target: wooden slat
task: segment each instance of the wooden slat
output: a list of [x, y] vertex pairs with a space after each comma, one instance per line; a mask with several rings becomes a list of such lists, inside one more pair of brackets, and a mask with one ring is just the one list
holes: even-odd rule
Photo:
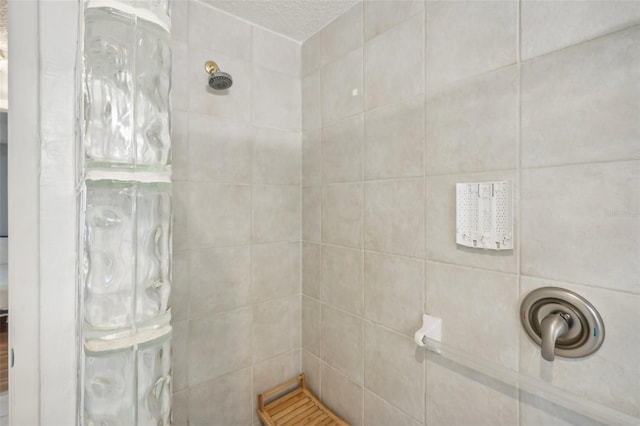
[[272, 389], [268, 391], [263, 393], [262, 396], [265, 400], [274, 395], [278, 394], [278, 393], [283, 391], [288, 388], [293, 386], [297, 383], [302, 381], [303, 379], [303, 375], [299, 375], [299, 376]]
[[318, 418], [326, 414], [323, 411], [318, 409], [318, 410], [313, 411], [315, 412], [309, 416], [305, 419], [301, 421], [301, 425], [311, 425]]
[[[273, 389], [258, 396], [259, 405], [258, 414], [266, 426], [299, 426], [304, 425], [333, 426], [350, 426], [333, 413], [312, 394], [306, 387], [306, 381], [303, 373], [296, 378], [289, 381]], [[265, 404], [266, 399], [275, 395], [296, 384], [298, 381], [299, 387], [283, 395], [279, 396]]]
[[303, 395], [299, 396], [300, 397], [290, 399], [288, 404], [280, 405], [277, 410], [267, 410], [271, 417], [275, 419], [279, 419], [288, 413], [297, 406], [301, 404], [305, 404], [309, 399]]
[[279, 398], [265, 405], [265, 409], [269, 412], [273, 412], [273, 410], [277, 410], [279, 406], [285, 405], [289, 399], [294, 398], [300, 395], [303, 395], [303, 389], [299, 388], [286, 394]]
[[331, 418], [325, 413], [323, 413], [322, 416], [319, 417], [314, 420], [310, 425], [314, 426], [321, 425], [326, 419]]
[[304, 398], [299, 400], [280, 411], [276, 414], [272, 414], [272, 418], [281, 424], [283, 418], [288, 418], [288, 416], [298, 408], [306, 405], [310, 403], [309, 398]]
[[322, 426], [331, 425], [336, 425], [337, 423], [331, 418], [329, 418], [323, 422], [322, 425]]
[[307, 400], [305, 404], [297, 408], [291, 412], [287, 415], [279, 419], [279, 424], [285, 425], [295, 418], [309, 409], [316, 407], [313, 401]]
[[283, 426], [291, 426], [300, 425], [304, 420], [304, 419], [317, 412], [318, 412], [317, 405], [312, 402], [306, 410], [299, 412], [297, 416], [287, 421]]

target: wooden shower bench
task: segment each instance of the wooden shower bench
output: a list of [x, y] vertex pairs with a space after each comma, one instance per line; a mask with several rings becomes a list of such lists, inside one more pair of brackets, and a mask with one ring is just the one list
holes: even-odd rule
[[[307, 389], [304, 373], [258, 396], [259, 407], [258, 412], [260, 418], [265, 426], [329, 425], [348, 426], [350, 425], [341, 419], [322, 403]], [[300, 386], [271, 400], [265, 404], [266, 401], [276, 395], [280, 394], [285, 390], [297, 384]]]

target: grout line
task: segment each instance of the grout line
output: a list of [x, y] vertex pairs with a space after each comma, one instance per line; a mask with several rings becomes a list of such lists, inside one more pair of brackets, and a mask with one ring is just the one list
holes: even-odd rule
[[568, 280], [553, 278], [530, 275], [525, 273], [521, 273], [519, 278], [527, 278], [536, 280], [549, 281], [556, 283], [566, 284], [576, 286], [580, 286], [603, 291], [616, 293], [622, 295], [627, 295], [633, 297], [640, 297], [640, 292], [631, 291], [615, 288], [604, 287], [601, 285], [591, 284], [587, 284]]
[[328, 186], [340, 185], [357, 184], [361, 184], [380, 183], [400, 181], [415, 180], [423, 179], [425, 174], [419, 174], [420, 175], [384, 178], [368, 179], [362, 178], [362, 180], [344, 181], [328, 182], [324, 185]]
[[304, 195], [303, 186], [303, 150], [302, 146], [303, 140], [303, 124], [305, 112], [303, 107], [302, 66], [302, 44], [301, 42], [298, 50], [300, 61], [298, 68], [300, 71], [300, 125], [300, 129], [298, 141], [299, 143], [299, 168], [298, 172], [299, 190], [299, 246], [298, 288], [300, 296], [299, 334], [299, 340], [298, 345], [300, 349], [299, 354], [299, 364], [298, 373], [303, 373], [303, 355], [302, 351], [303, 343], [303, 296], [303, 252], [303, 243], [302, 241], [304, 229], [304, 204], [303, 199]]
[[635, 22], [620, 28], [616, 29], [606, 33], [597, 35], [587, 39], [579, 41], [573, 44], [558, 48], [555, 50], [544, 52], [535, 56], [529, 58], [521, 59], [522, 64], [527, 64], [533, 61], [571, 49], [580, 47], [586, 44], [593, 42], [634, 29], [635, 28], [640, 28], [640, 23]]
[[310, 242], [316, 244], [320, 244], [327, 247], [342, 249], [353, 251], [362, 251], [368, 254], [372, 254], [383, 255], [391, 257], [394, 257], [406, 259], [410, 259], [420, 261], [425, 261], [424, 257], [403, 255], [395, 253], [383, 252], [373, 250], [360, 247], [353, 247], [340, 245], [331, 243]]
[[[521, 243], [522, 238], [521, 227], [522, 229], [521, 220], [522, 165], [522, 59], [522, 1], [518, 1], [517, 12], [516, 52], [517, 62], [517, 92], [516, 96], [517, 102], [517, 124], [516, 145], [517, 167], [517, 190], [512, 195], [517, 196], [512, 206], [512, 215], [515, 226], [514, 232], [517, 236], [515, 247], [517, 255], [516, 259], [517, 287], [518, 304], [522, 294], [521, 275], [522, 256]], [[519, 373], [521, 370], [521, 341], [522, 333], [518, 333], [516, 367]], [[520, 393], [519, 390], [516, 399], [516, 408], [517, 420], [520, 425], [521, 422]]]
[[[427, 190], [428, 186], [427, 167], [427, 148], [428, 150], [427, 131], [428, 98], [427, 91], [427, 71], [428, 67], [426, 50], [427, 46], [427, 5], [425, 1], [423, 4], [423, 41], [422, 51], [423, 57], [423, 108], [424, 108], [422, 117], [423, 131], [422, 159], [423, 197], [423, 210], [423, 259], [421, 275], [422, 281], [422, 305], [423, 313], [427, 313], [427, 278], [426, 273], [427, 265], [426, 260], [428, 256], [427, 251], [428, 242], [427, 225], [428, 225], [427, 218]], [[426, 356], [423, 356], [422, 369], [422, 378], [423, 424], [427, 424], [428, 405], [427, 402], [427, 369]]]
[[596, 160], [572, 163], [554, 164], [539, 166], [521, 167], [521, 171], [540, 170], [553, 169], [585, 166], [614, 164], [627, 163], [635, 163], [640, 161], [640, 156], [636, 156], [635, 158], [618, 159], [606, 160]]
[[456, 171], [445, 173], [441, 173], [427, 174], [427, 178], [434, 178], [452, 176], [476, 175], [485, 174], [493, 174], [510, 172], [517, 171], [517, 163], [514, 167], [499, 169], [478, 170], [474, 171]]
[[[360, 249], [361, 297], [361, 304], [363, 316], [366, 310], [366, 289], [364, 259], [365, 259], [365, 216], [366, 194], [365, 186], [366, 142], [367, 137], [366, 126], [365, 101], [366, 89], [366, 73], [365, 64], [366, 60], [365, 55], [365, 36], [364, 31], [365, 27], [364, 12], [364, 2], [361, 2], [362, 6], [360, 11], [362, 26], [362, 44], [360, 48], [362, 49], [362, 95], [361, 99], [362, 111], [362, 129], [360, 182], [361, 198], [361, 205], [360, 230], [361, 234], [360, 243]], [[365, 356], [366, 340], [365, 325], [361, 322], [360, 329], [360, 336], [362, 344], [360, 353], [361, 361], [361, 411], [360, 421], [364, 424], [365, 414], [365, 402], [364, 398], [365, 378]]]
[[[319, 124], [317, 143], [319, 144], [319, 158], [315, 159], [318, 162], [317, 167], [319, 171], [320, 193], [320, 242], [323, 238], [323, 220], [324, 198], [323, 159], [323, 144], [322, 144], [324, 129], [323, 96], [323, 72], [326, 68], [322, 63], [322, 38], [320, 34], [320, 50], [318, 60], [319, 94], [318, 92]], [[318, 382], [318, 386], [319, 398], [322, 398], [323, 387], [322, 372], [322, 361], [324, 356], [323, 349], [324, 338], [322, 329], [323, 319], [323, 308], [320, 304], [319, 324], [318, 324], [320, 340], [318, 350], [319, 354], [318, 373], [319, 377]], [[324, 298], [323, 256], [322, 244], [320, 245], [319, 250], [320, 286], [319, 292], [320, 294], [320, 300]]]
[[[474, 175], [503, 173], [510, 172], [544, 170], [551, 169], [575, 167], [596, 165], [605, 164], [633, 163], [640, 161], [640, 157], [635, 158], [618, 159], [606, 160], [596, 160], [570, 163], [552, 164], [537, 166], [530, 166], [526, 167], [517, 165], [513, 168], [497, 169], [473, 171], [460, 171], [445, 173], [427, 175], [427, 177], [437, 178], [440, 177], [448, 177]], [[404, 178], [394, 178], [388, 180], [400, 180]]]

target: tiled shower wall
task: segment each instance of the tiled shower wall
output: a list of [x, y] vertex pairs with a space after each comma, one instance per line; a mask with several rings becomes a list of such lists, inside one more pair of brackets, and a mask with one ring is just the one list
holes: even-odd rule
[[[422, 311], [443, 318], [443, 341], [474, 356], [537, 378], [630, 415], [640, 418], [640, 336], [634, 328], [640, 318], [640, 58], [640, 2], [458, 1], [454, 2], [370, 1], [360, 3], [304, 43], [302, 49], [302, 366], [312, 387], [326, 403], [354, 425], [494, 425], [589, 424], [587, 419], [416, 348], [411, 335], [420, 325]], [[600, 310], [606, 326], [605, 346], [588, 359], [542, 361], [539, 352], [522, 331], [518, 317], [519, 302], [531, 289], [550, 285], [570, 288], [587, 298]], [[496, 252], [467, 249], [455, 245], [455, 182], [509, 180], [515, 185], [515, 250]]]
[[[301, 312], [300, 283], [300, 171], [301, 143], [300, 44], [252, 25], [198, 2], [173, 0], [173, 53], [172, 106], [173, 110], [174, 256], [172, 307], [174, 333], [174, 424], [180, 425], [249, 425], [258, 421], [255, 411], [256, 395], [297, 374], [300, 369]], [[208, 60], [215, 60], [222, 70], [233, 75], [233, 86], [228, 91], [216, 92], [208, 88], [204, 64]]]

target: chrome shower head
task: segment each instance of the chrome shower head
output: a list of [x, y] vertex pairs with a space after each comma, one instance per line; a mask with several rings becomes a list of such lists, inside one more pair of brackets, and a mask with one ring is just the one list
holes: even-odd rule
[[209, 78], [208, 83], [210, 87], [216, 90], [223, 90], [227, 89], [232, 86], [233, 82], [231, 75], [227, 73], [220, 71], [218, 65], [213, 61], [207, 61], [205, 64], [205, 71], [209, 74]]

